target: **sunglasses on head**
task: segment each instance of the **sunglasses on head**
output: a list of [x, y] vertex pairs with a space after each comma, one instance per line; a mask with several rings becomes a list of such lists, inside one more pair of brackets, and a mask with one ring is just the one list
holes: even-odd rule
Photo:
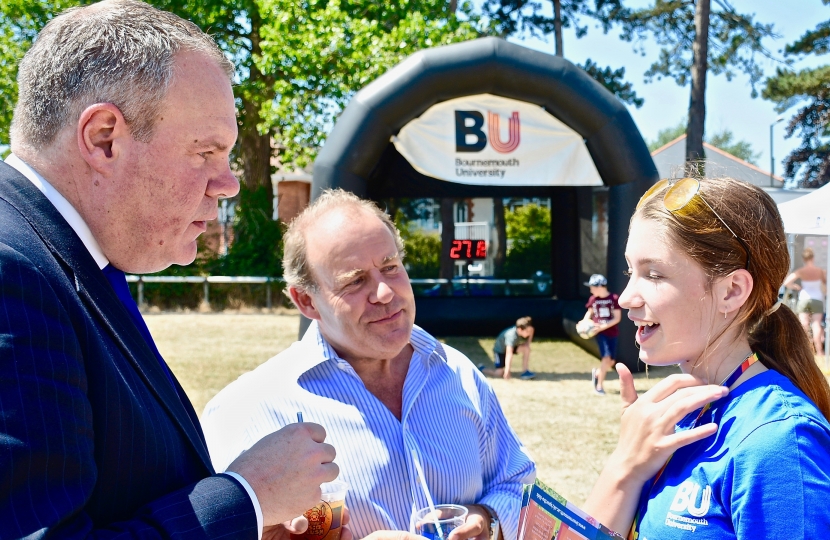
[[747, 245], [731, 228], [705, 199], [700, 192], [700, 181], [689, 177], [677, 180], [662, 179], [651, 187], [640, 199], [636, 207], [637, 211], [657, 192], [669, 185], [663, 197], [664, 208], [673, 214], [679, 212], [697, 195], [740, 244], [746, 255], [746, 263], [744, 268], [748, 269], [751, 256]]

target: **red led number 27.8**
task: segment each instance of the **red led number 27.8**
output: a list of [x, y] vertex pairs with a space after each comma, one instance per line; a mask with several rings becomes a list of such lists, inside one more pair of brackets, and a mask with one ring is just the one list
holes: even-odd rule
[[450, 252], [450, 259], [485, 259], [487, 256], [487, 248], [485, 240], [453, 240]]

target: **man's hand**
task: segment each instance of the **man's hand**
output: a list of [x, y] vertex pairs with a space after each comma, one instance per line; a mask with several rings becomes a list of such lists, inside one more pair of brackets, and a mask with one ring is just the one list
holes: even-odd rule
[[[303, 515], [281, 524], [263, 528], [262, 540], [290, 540], [290, 534], [300, 535], [305, 532], [308, 526], [308, 520]], [[350, 519], [348, 509], [344, 505], [341, 518], [341, 525], [340, 540], [353, 540], [353, 535], [349, 529], [348, 524]]]
[[481, 540], [488, 540], [490, 535], [490, 525], [491, 517], [489, 513], [483, 506], [477, 505], [465, 505], [468, 510], [468, 514], [465, 523], [451, 532], [447, 540], [466, 540], [470, 539]]
[[320, 501], [321, 493], [320, 484], [332, 481], [339, 475], [339, 468], [333, 461], [336, 454], [332, 446], [324, 443], [326, 432], [322, 426], [311, 423], [295, 423], [263, 438], [236, 459], [226, 470], [238, 473], [248, 482], [255, 493], [261, 506], [265, 526], [273, 526], [293, 520]]

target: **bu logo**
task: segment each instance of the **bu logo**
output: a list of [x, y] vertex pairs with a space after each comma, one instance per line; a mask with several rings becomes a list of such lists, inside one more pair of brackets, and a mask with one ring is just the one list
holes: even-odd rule
[[678, 489], [674, 500], [671, 505], [670, 510], [674, 512], [688, 512], [691, 516], [698, 517], [704, 516], [709, 511], [711, 496], [711, 487], [707, 485], [702, 491], [700, 495], [700, 502], [698, 505], [698, 495], [701, 490], [700, 485], [690, 480], [682, 482]]
[[514, 111], [508, 121], [508, 138], [506, 142], [501, 141], [500, 126], [500, 118], [499, 113], [487, 112], [488, 134], [484, 132], [484, 115], [478, 111], [465, 111], [455, 110], [456, 152], [481, 152], [487, 144], [489, 134], [490, 146], [497, 152], [505, 154], [514, 151], [520, 144], [520, 123], [518, 111]]

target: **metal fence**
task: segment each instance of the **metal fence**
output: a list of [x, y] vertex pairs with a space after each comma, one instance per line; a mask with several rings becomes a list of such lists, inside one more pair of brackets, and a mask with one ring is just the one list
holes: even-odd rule
[[[266, 284], [266, 305], [269, 310], [272, 306], [272, 289], [271, 284], [279, 284], [284, 283], [284, 279], [280, 277], [236, 276], [162, 276], [126, 275], [127, 281], [131, 283], [137, 283], [138, 294], [137, 302], [139, 306], [143, 306], [145, 302], [144, 293], [144, 283], [180, 283], [203, 284], [203, 300], [205, 304], [210, 304], [210, 284]], [[509, 296], [516, 293], [516, 287], [525, 291], [529, 287], [537, 287], [533, 294], [545, 294], [549, 292], [550, 281], [535, 279], [457, 278], [451, 279], [410, 279], [417, 296], [432, 296], [427, 292], [423, 290], [424, 286], [440, 287], [450, 285], [454, 287], [463, 287], [467, 288], [471, 286], [490, 289], [494, 286], [502, 286], [503, 295]], [[437, 295], [443, 295], [436, 290]]]
[[284, 279], [280, 277], [236, 276], [157, 276], [127, 275], [126, 277], [128, 282], [137, 283], [138, 293], [138, 297], [137, 302], [139, 306], [144, 305], [144, 283], [184, 283], [203, 284], [203, 299], [206, 304], [210, 303], [209, 287], [210, 283], [217, 284], [266, 284], [266, 305], [269, 310], [272, 306], [272, 300], [271, 283], [283, 283]]

